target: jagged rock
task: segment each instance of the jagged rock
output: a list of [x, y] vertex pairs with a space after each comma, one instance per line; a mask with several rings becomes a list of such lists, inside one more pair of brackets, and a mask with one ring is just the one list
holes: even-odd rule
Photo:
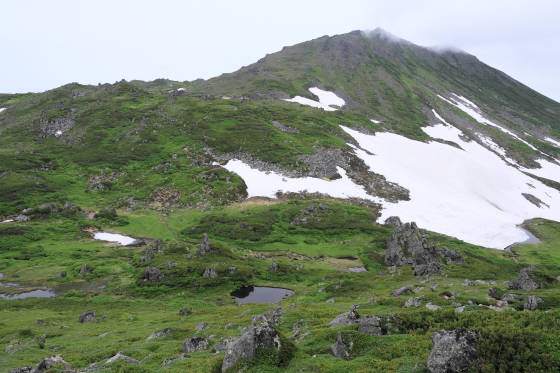
[[188, 354], [193, 353], [197, 351], [203, 351], [207, 349], [207, 345], [208, 343], [206, 339], [201, 337], [192, 337], [194, 338], [189, 338], [184, 340], [183, 345], [183, 353]]
[[509, 294], [503, 294], [501, 298], [499, 299], [502, 301], [506, 301], [506, 302], [510, 300], [515, 299], [520, 297], [519, 295], [515, 294], [507, 293]]
[[449, 266], [452, 262], [458, 265], [461, 265], [465, 263], [465, 259], [463, 258], [461, 253], [459, 251], [443, 247], [439, 249], [438, 250], [439, 255], [444, 257], [447, 258], [446, 262]]
[[412, 297], [405, 302], [404, 306], [408, 308], [411, 307], [417, 307], [421, 306], [422, 302], [422, 297]]
[[360, 316], [357, 311], [353, 310], [348, 312], [342, 313], [336, 316], [333, 320], [328, 323], [332, 327], [343, 325], [351, 325], [357, 323]]
[[203, 277], [211, 278], [215, 278], [218, 277], [218, 274], [215, 268], [206, 268], [203, 274]]
[[278, 352], [282, 347], [280, 341], [280, 337], [273, 325], [267, 322], [262, 322], [264, 323], [250, 325], [244, 333], [230, 343], [228, 343], [222, 366], [222, 372], [224, 372], [236, 363], [239, 358], [244, 358], [250, 361], [254, 359], [257, 349], [263, 348], [268, 349], [274, 348]]
[[538, 303], [543, 302], [543, 299], [537, 296], [529, 295], [525, 300], [524, 306], [524, 310], [533, 311], [535, 311], [538, 307]]
[[93, 270], [94, 269], [87, 264], [84, 264], [80, 270], [79, 269], [79, 274], [82, 275], [87, 275], [92, 273]]
[[47, 323], [42, 319], [40, 318], [36, 320], [35, 325], [36, 326], [45, 326]]
[[46, 203], [39, 206], [37, 207], [40, 209], [49, 209], [50, 211], [50, 213], [54, 213], [58, 212], [58, 210], [56, 206], [55, 206], [51, 203]]
[[63, 365], [66, 370], [73, 371], [73, 369], [70, 364], [63, 359], [60, 355], [55, 355], [50, 357], [45, 358], [35, 366], [31, 372], [36, 373], [45, 373], [51, 369], [52, 367], [56, 367], [56, 365]]
[[16, 221], [22, 222], [26, 222], [31, 221], [31, 218], [28, 216], [21, 214], [17, 216], [13, 219]]
[[278, 271], [278, 267], [277, 263], [273, 262], [271, 262], [269, 266], [269, 271], [274, 272], [274, 271]]
[[475, 285], [471, 280], [467, 279], [466, 278], [462, 284], [462, 286], [466, 286], [464, 287], [471, 286], [475, 286]]
[[171, 269], [174, 265], [175, 266], [179, 264], [176, 262], [170, 261], [166, 261], [164, 264], [169, 268], [167, 269]]
[[456, 330], [440, 330], [434, 333], [432, 337], [434, 346], [427, 361], [427, 366], [430, 373], [467, 372], [471, 366], [479, 367], [480, 363], [480, 358], [476, 348], [476, 341], [477, 335], [476, 331], [463, 329]]
[[178, 315], [181, 316], [185, 316], [193, 312], [195, 310], [192, 308], [189, 310], [188, 310], [184, 307], [182, 307], [179, 312]]
[[345, 337], [343, 332], [339, 330], [337, 337], [337, 341], [331, 346], [331, 350], [334, 356], [348, 361], [351, 359], [350, 354], [347, 349], [352, 349], [353, 343], [351, 339]]
[[388, 225], [394, 225], [398, 227], [402, 227], [402, 223], [399, 217], [397, 216], [391, 216], [385, 220], [385, 224]]
[[90, 322], [94, 322], [96, 318], [95, 312], [91, 310], [88, 310], [83, 313], [83, 314], [79, 316], [78, 321], [80, 323]]
[[392, 297], [398, 297], [407, 294], [407, 293], [411, 293], [413, 291], [408, 287], [406, 286], [398, 289], [394, 292], [389, 295]]
[[218, 343], [213, 346], [214, 351], [217, 353], [223, 351], [225, 351], [227, 348], [228, 343], [230, 343], [234, 340], [232, 339], [230, 339], [222, 338], [221, 342]]
[[150, 244], [146, 249], [146, 253], [145, 256], [141, 257], [140, 260], [142, 262], [146, 262], [152, 260], [155, 256], [160, 254], [164, 252], [165, 248], [165, 247], [162, 240], [158, 238], [158, 239], [153, 240]]
[[455, 308], [455, 312], [460, 313], [462, 313], [464, 311], [465, 307], [466, 306], [462, 306]]
[[377, 316], [372, 315], [368, 315], [358, 320], [359, 324], [358, 332], [359, 332], [376, 336], [386, 334], [386, 330], [383, 330], [381, 323], [381, 319]]
[[[416, 276], [424, 276], [440, 272], [445, 269], [438, 258], [442, 251], [438, 251], [435, 246], [427, 244], [427, 236], [422, 234], [417, 226], [415, 222], [402, 224], [397, 217], [392, 217], [388, 219], [395, 227], [392, 235], [388, 240], [384, 263], [388, 266], [400, 267], [409, 265], [413, 265], [413, 274]], [[454, 251], [449, 255], [455, 255]]]
[[154, 267], [146, 267], [145, 272], [145, 279], [154, 282], [164, 277], [164, 274], [158, 269]]
[[105, 364], [109, 364], [114, 362], [120, 359], [127, 361], [129, 363], [135, 364], [137, 365], [141, 363], [137, 360], [129, 357], [121, 353], [123, 352], [121, 351], [117, 353], [117, 354], [106, 361]]
[[72, 209], [78, 206], [76, 206], [76, 205], [71, 202], [66, 202], [63, 207], [63, 210], [67, 210]]
[[516, 279], [509, 287], [510, 290], [517, 290], [530, 291], [540, 288], [539, 284], [537, 283], [530, 277], [529, 272], [535, 270], [537, 266], [531, 265], [531, 266], [521, 269]]
[[67, 277], [67, 272], [59, 272], [61, 273], [57, 273], [55, 276], [55, 278], [63, 278]]
[[165, 329], [157, 331], [151, 334], [146, 340], [146, 341], [150, 341], [150, 340], [163, 337], [168, 335], [172, 333], [173, 330], [170, 328], [165, 328]]
[[434, 305], [430, 302], [426, 304], [426, 308], [430, 309], [431, 310], [438, 310], [442, 308], [442, 307], [435, 305]]
[[267, 321], [267, 319], [264, 314], [260, 314], [256, 315], [252, 315], [251, 318], [251, 322], [258, 322]]
[[22, 367], [16, 368], [11, 370], [5, 373], [33, 373], [34, 369], [32, 367], [28, 366], [24, 366]]
[[162, 368], [165, 367], [166, 367], [173, 361], [183, 359], [185, 358], [185, 354], [183, 353], [171, 358], [165, 359], [163, 363], [162, 364]]
[[210, 245], [210, 240], [207, 234], [205, 233], [204, 232], [203, 238], [200, 244], [199, 245], [200, 249], [196, 252], [196, 255], [202, 257], [212, 251], [212, 249]]
[[195, 330], [197, 331], [201, 331], [205, 329], [209, 324], [204, 322], [200, 323], [197, 323], [196, 326]]
[[234, 323], [228, 323], [224, 328], [224, 330], [227, 330], [236, 324]]

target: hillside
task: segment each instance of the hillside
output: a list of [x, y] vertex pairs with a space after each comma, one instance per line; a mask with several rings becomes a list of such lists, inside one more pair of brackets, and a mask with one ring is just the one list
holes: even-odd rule
[[[154, 372], [222, 372], [338, 371], [437, 372], [434, 349], [437, 330], [472, 330], [457, 337], [470, 349], [467, 369], [486, 372], [557, 371], [560, 360], [555, 326], [559, 301], [560, 179], [560, 105], [464, 52], [421, 47], [379, 30], [323, 37], [283, 49], [233, 73], [202, 81], [124, 81], [94, 86], [73, 83], [45, 92], [0, 96], [0, 310], [2, 316], [0, 371], [35, 365], [52, 355], [61, 355], [40, 364], [73, 371]], [[506, 251], [500, 250], [527, 239], [527, 230], [540, 239], [538, 244], [516, 244]], [[262, 335], [273, 336], [272, 340], [257, 340]]]

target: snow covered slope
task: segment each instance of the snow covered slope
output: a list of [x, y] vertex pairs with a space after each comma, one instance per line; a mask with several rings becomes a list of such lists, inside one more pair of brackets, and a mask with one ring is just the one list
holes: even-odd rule
[[[342, 128], [357, 141], [361, 149], [354, 147], [355, 152], [373, 171], [410, 190], [411, 200], [394, 203], [383, 202], [382, 219], [395, 215], [400, 216], [403, 221], [416, 221], [421, 227], [456, 237], [468, 242], [488, 247], [502, 249], [511, 244], [526, 239], [526, 234], [515, 226], [527, 219], [538, 217], [560, 220], [560, 192], [545, 185], [527, 176], [492, 152], [474, 141], [466, 142], [459, 137], [461, 131], [450, 125], [441, 124], [424, 129], [431, 137], [456, 142], [462, 149], [437, 142], [424, 143], [389, 133], [379, 133], [374, 136], [366, 135], [348, 128]], [[249, 196], [273, 196], [276, 190], [320, 192], [343, 198], [352, 196], [370, 199], [379, 202], [379, 198], [368, 195], [362, 187], [355, 185], [340, 168], [342, 179], [333, 181], [309, 178], [292, 179], [271, 173], [267, 174], [251, 168], [240, 161], [231, 161], [224, 167], [239, 174], [247, 183]], [[560, 175], [553, 163], [544, 167], [540, 173], [552, 179]]]

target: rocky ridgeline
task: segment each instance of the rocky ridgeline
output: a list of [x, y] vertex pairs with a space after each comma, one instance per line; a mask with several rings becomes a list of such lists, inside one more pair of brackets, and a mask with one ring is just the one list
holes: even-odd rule
[[463, 264], [465, 260], [459, 251], [454, 250], [443, 247], [439, 248], [429, 244], [427, 235], [422, 233], [415, 223], [402, 223], [398, 217], [390, 217], [384, 223], [395, 226], [394, 232], [388, 240], [385, 256], [385, 264], [390, 267], [400, 267], [411, 265], [415, 276], [424, 276], [437, 273], [445, 269], [439, 257], [444, 257], [447, 265], [455, 264], [459, 265]]

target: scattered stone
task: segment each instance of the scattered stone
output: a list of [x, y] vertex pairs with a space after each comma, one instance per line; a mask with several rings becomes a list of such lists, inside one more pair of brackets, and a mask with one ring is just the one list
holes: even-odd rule
[[358, 320], [359, 324], [358, 332], [367, 334], [375, 336], [378, 336], [386, 334], [386, 330], [382, 329], [381, 320], [382, 319], [377, 316], [372, 315], [368, 315]]
[[174, 357], [166, 359], [163, 361], [162, 368], [165, 367], [166, 367], [173, 361], [183, 359], [185, 358], [185, 353], [178, 355]]
[[327, 303], [334, 303], [335, 302], [335, 298], [331, 298], [325, 301]]
[[407, 293], [411, 293], [413, 291], [408, 287], [406, 286], [398, 289], [394, 292], [389, 295], [392, 297], [398, 297], [407, 294]]
[[351, 325], [357, 323], [360, 316], [357, 311], [353, 310], [349, 312], [342, 313], [336, 316], [333, 320], [326, 324], [331, 325], [331, 327], [333, 327], [343, 325]]
[[273, 262], [271, 262], [269, 266], [269, 271], [274, 272], [274, 271], [278, 271], [278, 267], [277, 263]]
[[509, 287], [510, 290], [517, 290], [530, 291], [540, 288], [539, 284], [537, 283], [530, 277], [529, 272], [535, 270], [537, 266], [531, 265], [531, 266], [521, 269], [516, 279]]
[[58, 279], [67, 277], [67, 272], [59, 272], [61, 273], [57, 273], [55, 276], [55, 278], [59, 278]]
[[83, 313], [83, 314], [79, 316], [78, 321], [80, 323], [90, 322], [94, 322], [96, 317], [95, 313], [91, 310], [88, 310]]
[[244, 358], [250, 361], [254, 359], [257, 349], [265, 348], [266, 349], [270, 349], [274, 348], [276, 351], [280, 351], [282, 347], [280, 342], [279, 335], [274, 326], [267, 322], [265, 322], [258, 324], [253, 324], [248, 327], [246, 332], [227, 345], [227, 347], [222, 366], [222, 372], [224, 372], [236, 363], [239, 358]]
[[164, 277], [164, 274], [158, 269], [154, 267], [146, 267], [145, 272], [145, 280], [150, 280], [148, 281], [154, 282]]
[[34, 369], [32, 367], [28, 366], [23, 366], [25, 367], [21, 367], [13, 369], [7, 372], [8, 373], [34, 373]]
[[452, 301], [451, 306], [455, 307], [459, 307], [463, 305], [462, 304], [457, 302], [453, 302]]
[[203, 274], [203, 277], [210, 278], [214, 278], [218, 277], [218, 274], [215, 268], [206, 268]]
[[230, 267], [228, 271], [228, 274], [231, 275], [235, 274], [236, 268], [237, 267]]
[[537, 296], [531, 295], [525, 299], [524, 308], [524, 310], [533, 311], [535, 311], [538, 307], [538, 303], [543, 302], [543, 299]]
[[35, 325], [36, 326], [44, 326], [48, 324], [42, 319], [40, 318], [36, 320]]
[[69, 201], [65, 203], [63, 207], [63, 210], [67, 210], [72, 209], [78, 206], [76, 206], [76, 205], [71, 202], [69, 202]]
[[439, 284], [437, 283], [435, 283], [431, 285], [429, 289], [430, 289], [430, 291], [434, 292], [439, 286]]
[[179, 265], [178, 264], [178, 263], [171, 261], [166, 261], [164, 264], [167, 266], [169, 270], [171, 270], [173, 266]]
[[146, 340], [146, 341], [150, 341], [150, 340], [163, 337], [171, 334], [173, 330], [170, 328], [165, 328], [165, 329], [157, 331], [151, 334]]
[[199, 245], [200, 249], [196, 252], [196, 255], [202, 257], [212, 251], [212, 247], [210, 245], [210, 240], [207, 234], [205, 233], [204, 232], [203, 238], [200, 244]]
[[467, 279], [466, 278], [462, 284], [462, 286], [466, 286], [464, 287], [471, 286], [475, 286], [475, 285], [471, 280]]
[[192, 337], [194, 338], [189, 338], [184, 340], [183, 345], [183, 353], [188, 354], [193, 353], [197, 351], [203, 351], [207, 349], [207, 345], [208, 343], [206, 339], [201, 337]]
[[434, 333], [432, 337], [434, 346], [427, 361], [427, 366], [430, 373], [466, 372], [472, 367], [479, 367], [480, 363], [480, 358], [476, 349], [476, 341], [477, 335], [475, 330], [457, 329], [459, 330], [440, 330]]
[[192, 308], [189, 310], [188, 310], [184, 307], [182, 307], [179, 312], [178, 315], [181, 316], [185, 316], [190, 314], [195, 310]]
[[55, 367], [60, 364], [64, 366], [67, 371], [74, 371], [70, 364], [63, 359], [60, 355], [55, 355], [50, 357], [45, 358], [35, 366], [35, 368], [30, 372], [37, 373], [45, 373], [51, 370], [51, 368]]
[[258, 315], [252, 315], [251, 318], [251, 322], [258, 322], [267, 321], [267, 318], [262, 314]]
[[509, 294], [503, 294], [501, 298], [500, 299], [501, 301], [505, 301], [508, 302], [510, 300], [515, 299], [520, 297], [519, 295], [515, 294], [507, 293]]
[[109, 364], [114, 362], [120, 359], [123, 360], [128, 361], [126, 362], [130, 363], [138, 365], [140, 363], [138, 360], [134, 359], [122, 354], [122, 351], [121, 351], [117, 353], [117, 354], [106, 361], [105, 364]]
[[201, 331], [205, 329], [210, 324], [203, 322], [201, 323], [197, 323], [196, 326], [195, 330], [197, 331]]
[[465, 307], [466, 306], [462, 306], [455, 308], [455, 312], [460, 313], [462, 313], [464, 311]]
[[92, 273], [93, 270], [94, 269], [87, 264], [84, 264], [80, 270], [79, 269], [79, 274], [82, 275], [88, 275]]
[[418, 307], [422, 305], [422, 297], [412, 297], [405, 302], [404, 306], [408, 308], [411, 307]]
[[426, 308], [430, 309], [431, 310], [438, 310], [442, 308], [442, 307], [435, 305], [434, 305], [430, 302], [426, 304]]
[[59, 212], [58, 211], [58, 209], [51, 203], [46, 203], [39, 206], [37, 207], [40, 209], [45, 209], [43, 210], [49, 209], [50, 211], [48, 212], [53, 213]]

